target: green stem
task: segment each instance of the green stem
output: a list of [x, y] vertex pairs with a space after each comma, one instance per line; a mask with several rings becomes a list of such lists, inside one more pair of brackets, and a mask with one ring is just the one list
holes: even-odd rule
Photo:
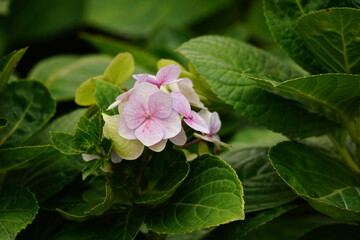
[[346, 147], [341, 146], [333, 135], [329, 134], [328, 136], [331, 141], [335, 147], [338, 151], [345, 163], [351, 170], [358, 174], [360, 174], [360, 169], [358, 164], [354, 161]]

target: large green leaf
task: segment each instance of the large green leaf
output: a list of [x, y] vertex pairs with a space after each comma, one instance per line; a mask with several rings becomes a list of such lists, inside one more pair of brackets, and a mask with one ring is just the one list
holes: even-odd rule
[[168, 199], [181, 184], [189, 173], [189, 165], [183, 152], [178, 150], [173, 149], [173, 146], [171, 145], [161, 152], [153, 154], [152, 158], [147, 171], [147, 188], [141, 193], [139, 198], [136, 199], [136, 203], [150, 205], [154, 205], [163, 202]]
[[69, 113], [63, 115], [57, 118], [50, 123], [31, 139], [31, 143], [38, 145], [43, 145], [52, 143], [51, 142], [50, 135], [50, 131], [57, 131], [69, 133], [75, 133], [76, 126], [81, 116], [85, 113], [86, 109], [85, 108], [81, 108], [73, 111]]
[[329, 74], [314, 75], [288, 80], [280, 83], [273, 81], [269, 81], [261, 79], [254, 79], [257, 83], [266, 87], [270, 86], [271, 90], [277, 93], [281, 93], [304, 104], [308, 108], [320, 113], [325, 114], [331, 119], [335, 121], [344, 120], [346, 117], [351, 119], [359, 115], [360, 111], [360, 107], [358, 103], [360, 98], [360, 75], [340, 74], [329, 73]]
[[163, 25], [172, 26], [181, 26], [184, 24], [189, 24], [199, 20], [217, 11], [221, 8], [229, 4], [232, 0], [214, 0], [210, 1], [202, 0], [177, 0], [169, 1], [149, 0], [145, 1], [139, 0], [88, 0], [85, 15], [86, 22], [90, 25], [112, 33], [125, 35], [135, 37], [143, 37], [151, 34], [153, 30]]
[[327, 72], [337, 72], [352, 73], [356, 74], [360, 73], [360, 57], [358, 53], [360, 52], [360, 10], [347, 8], [328, 8], [330, 9], [323, 10], [305, 15], [298, 20], [296, 24], [296, 29], [304, 41], [304, 43], [315, 58]]
[[264, 90], [255, 83], [254, 79], [269, 80], [280, 82], [303, 75], [288, 65], [280, 60], [248, 44], [224, 37], [206, 36], [191, 40], [180, 47], [180, 52], [190, 59], [198, 71], [210, 85], [212, 89], [222, 100], [231, 105], [252, 121], [259, 125], [265, 126], [270, 129], [292, 137], [305, 137], [324, 134], [336, 128], [336, 124], [329, 121], [324, 117], [307, 111], [301, 107], [294, 101], [285, 99], [279, 96]]
[[269, 28], [277, 42], [286, 50], [289, 56], [305, 69], [313, 73], [317, 73], [328, 72], [316, 60], [303, 41], [299, 33], [295, 28], [297, 19], [305, 14], [322, 9], [326, 8], [330, 0], [324, 0], [320, 1], [316, 0], [264, 0], [264, 12]]
[[203, 155], [190, 163], [190, 172], [188, 176], [182, 184], [168, 201], [157, 208], [153, 209], [147, 217], [145, 224], [152, 230], [159, 233], [184, 233], [227, 223], [232, 221], [244, 219], [244, 211], [243, 190], [240, 182], [234, 170], [218, 157], [207, 155]]
[[5, 116], [8, 122], [8, 125], [0, 130], [0, 145], [7, 146], [18, 146], [28, 141], [36, 132], [40, 130], [53, 115], [55, 112], [55, 103], [48, 91], [41, 83], [34, 81], [19, 81], [17, 82], [13, 82], [8, 85], [0, 101], [0, 116]]
[[207, 240], [214, 240], [218, 239], [227, 240], [241, 240], [250, 232], [262, 226], [285, 213], [295, 208], [297, 205], [287, 205], [272, 209], [260, 213], [255, 216], [248, 218], [244, 221], [238, 221], [225, 225], [221, 226], [217, 228], [208, 235], [206, 237]]
[[9, 149], [5, 149], [0, 151], [2, 171], [9, 170], [4, 181], [3, 186], [12, 186], [19, 185], [27, 187], [33, 192], [34, 192], [38, 201], [41, 202], [45, 201], [48, 197], [52, 196], [61, 190], [64, 186], [70, 182], [80, 173], [79, 166], [79, 159], [67, 157], [67, 156], [60, 153], [51, 146], [38, 146], [34, 147], [22, 147]]
[[114, 102], [115, 102], [116, 97], [122, 93], [123, 91], [118, 87], [110, 83], [100, 80], [92, 80], [92, 81], [94, 85], [94, 95], [96, 103], [101, 110], [105, 113], [109, 115], [113, 115], [118, 114], [118, 109], [116, 108], [107, 111], [107, 108]]
[[28, 49], [24, 48], [23, 49], [17, 50], [4, 57], [0, 60], [0, 97], [6, 86], [8, 81], [11, 75], [14, 71], [18, 63], [26, 51]]
[[68, 155], [78, 155], [84, 152], [84, 149], [79, 148], [75, 141], [75, 135], [73, 134], [62, 132], [50, 132], [51, 136], [51, 140], [55, 148], [62, 153]]
[[276, 207], [287, 203], [293, 200], [297, 197], [293, 192], [276, 173], [270, 164], [267, 157], [268, 149], [266, 148], [249, 148], [251, 149], [236, 150], [238, 149], [231, 150], [221, 155], [223, 159], [229, 163], [236, 171], [243, 185], [244, 189], [245, 212], [251, 212]]
[[360, 220], [360, 203], [358, 200], [360, 193], [360, 183], [350, 170], [345, 167], [339, 160], [331, 156], [322, 149], [308, 146], [292, 142], [286, 142], [278, 144], [270, 150], [269, 157], [273, 166], [282, 179], [301, 197], [308, 201], [310, 205], [319, 211], [332, 217], [345, 220]]
[[102, 75], [104, 71], [110, 62], [112, 58], [102, 55], [86, 55], [81, 57], [74, 55], [59, 55], [44, 60], [38, 63], [30, 73], [28, 78], [36, 79], [42, 81], [48, 88], [54, 98], [59, 101], [72, 100], [75, 96], [75, 92], [81, 83], [92, 77]]
[[29, 224], [33, 221], [38, 211], [38, 207], [37, 202], [33, 194], [24, 188], [14, 187], [9, 188], [5, 188], [0, 190], [0, 239], [5, 240], [14, 240], [17, 234]]

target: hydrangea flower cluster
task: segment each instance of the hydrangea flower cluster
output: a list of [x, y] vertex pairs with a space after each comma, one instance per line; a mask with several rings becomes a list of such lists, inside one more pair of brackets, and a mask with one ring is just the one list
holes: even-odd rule
[[[124, 145], [130, 143], [135, 144], [130, 155], [117, 152], [121, 157], [128, 160], [135, 159], [142, 153], [144, 146], [148, 147], [152, 150], [157, 152], [162, 151], [165, 147], [167, 140], [169, 140], [176, 145], [183, 145], [187, 142], [187, 137], [183, 128], [182, 123], [201, 133], [195, 136], [204, 140], [213, 142], [219, 145], [224, 145], [216, 134], [220, 130], [221, 122], [218, 114], [209, 112], [201, 102], [199, 97], [193, 88], [191, 80], [187, 78], [179, 78], [182, 69], [177, 65], [171, 64], [160, 69], [155, 76], [147, 74], [137, 74], [132, 76], [136, 81], [133, 88], [117, 97], [115, 102], [110, 105], [108, 110], [117, 107], [119, 108], [119, 114], [111, 117], [104, 116], [105, 124], [112, 125], [116, 122], [117, 126], [117, 132]], [[191, 105], [195, 106], [203, 109], [198, 113], [191, 109]]]

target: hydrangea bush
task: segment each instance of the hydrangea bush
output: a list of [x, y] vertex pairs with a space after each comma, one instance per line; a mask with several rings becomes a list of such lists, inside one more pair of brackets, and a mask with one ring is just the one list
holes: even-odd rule
[[[360, 209], [360, 54], [360, 11], [357, 1], [302, 1], [264, 0], [264, 11], [267, 23], [275, 39], [292, 59], [281, 59], [250, 44], [222, 36], [201, 36], [184, 43], [176, 50], [189, 61], [187, 65], [168, 59], [158, 61], [156, 74], [135, 71], [134, 56], [127, 52], [119, 53], [104, 67], [100, 76], [93, 76], [76, 87], [75, 102], [82, 107], [47, 124], [55, 114], [56, 102], [53, 97], [65, 88], [61, 84], [49, 89], [41, 82], [33, 79], [17, 80], [11, 74], [27, 49], [16, 50], [0, 61], [0, 210], [0, 239], [195, 239], [352, 239], [356, 239], [359, 233]], [[220, 139], [222, 122], [231, 107], [252, 122], [270, 130], [261, 130], [262, 138], [268, 134], [270, 140], [266, 142], [261, 139], [251, 143], [231, 145]], [[41, 67], [32, 71], [34, 76], [41, 76]]]

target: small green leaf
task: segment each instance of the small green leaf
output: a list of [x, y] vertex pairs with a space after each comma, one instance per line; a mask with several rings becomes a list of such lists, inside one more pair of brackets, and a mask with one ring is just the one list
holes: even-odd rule
[[81, 83], [79, 87], [76, 89], [75, 96], [75, 103], [81, 106], [89, 106], [95, 104], [95, 99], [93, 95], [94, 89], [94, 85], [92, 81], [94, 79], [100, 79], [103, 77], [101, 76], [95, 78], [91, 78]]
[[37, 200], [41, 203], [61, 190], [64, 186], [72, 181], [80, 172], [79, 167], [79, 159], [73, 158], [60, 153], [51, 146], [35, 146], [31, 147], [22, 147], [10, 149], [5, 149], [0, 151], [1, 167], [1, 171], [8, 171], [2, 186], [12, 186], [19, 185], [27, 187], [36, 195]]
[[0, 190], [0, 239], [5, 240], [14, 240], [19, 232], [32, 222], [36, 215], [38, 211], [38, 205], [36, 200], [33, 194], [24, 188], [16, 187], [12, 187], [10, 188], [4, 188]]
[[245, 237], [249, 232], [253, 231], [285, 213], [295, 208], [297, 205], [287, 205], [275, 208], [260, 213], [252, 217], [246, 219], [246, 221], [238, 221], [225, 225], [219, 227], [206, 236], [206, 239], [211, 240], [221, 239], [226, 240], [240, 240], [245, 239]]
[[269, 154], [270, 161], [277, 172], [284, 181], [301, 197], [308, 201], [310, 205], [319, 211], [336, 219], [347, 220], [360, 220], [360, 202], [353, 199], [359, 199], [360, 191], [360, 186], [359, 182], [349, 169], [348, 169], [337, 159], [329, 155], [321, 149], [292, 142], [283, 142], [272, 148]]
[[92, 77], [102, 75], [111, 60], [110, 57], [102, 55], [86, 55], [81, 57], [72, 55], [68, 56], [59, 55], [42, 61], [37, 64], [29, 75], [29, 78], [37, 79], [43, 82], [48, 88], [53, 97], [58, 101], [74, 100], [76, 90], [83, 82]]
[[104, 73], [104, 80], [113, 84], [119, 87], [122, 87], [125, 82], [130, 78], [134, 71], [134, 59], [133, 57], [130, 53], [126, 52], [124, 53], [120, 53], [111, 61], [109, 65], [106, 69]]
[[241, 150], [234, 149], [222, 154], [222, 158], [230, 164], [236, 171], [243, 185], [244, 190], [245, 212], [250, 212], [277, 207], [290, 202], [298, 197], [293, 192], [276, 173], [270, 164], [267, 156], [268, 152], [268, 148], [251, 148], [249, 149], [239, 149]]
[[136, 236], [140, 229], [141, 225], [142, 224], [147, 211], [144, 208], [137, 206], [135, 208], [131, 208], [127, 210], [127, 211], [116, 217], [116, 219], [113, 223], [111, 230], [105, 235], [104, 239], [111, 240], [131, 240], [135, 239]]
[[360, 229], [358, 225], [342, 224], [328, 224], [330, 225], [325, 225], [315, 229], [307, 233], [303, 236], [298, 239], [299, 240], [319, 240], [317, 239], [335, 240], [343, 239], [350, 240], [357, 240], [360, 235]]
[[100, 113], [98, 113], [94, 116], [90, 120], [85, 117], [81, 117], [80, 120], [77, 125], [75, 133], [75, 142], [78, 147], [86, 151], [91, 148], [100, 146], [102, 137], [102, 128], [104, 124], [104, 122]]
[[243, 190], [240, 182], [234, 170], [227, 164], [218, 157], [207, 155], [203, 155], [190, 163], [190, 172], [186, 179], [169, 200], [157, 208], [154, 209], [149, 213], [145, 222], [148, 227], [152, 230], [159, 233], [186, 233], [227, 223], [232, 221], [244, 219], [244, 211]]
[[326, 72], [348, 73], [359, 74], [360, 72], [360, 57], [358, 53], [360, 52], [360, 10], [348, 8], [330, 8], [305, 15], [298, 19], [296, 25], [296, 29], [311, 53]]
[[100, 80], [93, 80], [94, 88], [94, 96], [96, 103], [98, 106], [102, 111], [103, 112], [107, 114], [112, 115], [118, 114], [118, 109], [116, 108], [107, 111], [107, 108], [114, 102], [115, 102], [117, 96], [121, 94], [123, 91], [116, 86], [110, 83]]
[[13, 82], [8, 85], [0, 101], [0, 115], [5, 117], [9, 123], [6, 127], [2, 128], [0, 132], [0, 145], [7, 146], [18, 146], [26, 142], [38, 131], [42, 128], [53, 115], [55, 112], [55, 103], [48, 91], [41, 83], [34, 81], [20, 81], [16, 82]]
[[22, 48], [24, 49], [17, 50], [4, 57], [0, 60], [0, 97], [1, 95], [5, 89], [8, 81], [11, 75], [14, 71], [18, 63], [24, 54], [26, 52], [27, 48]]
[[296, 102], [286, 99], [262, 89], [253, 80], [258, 79], [265, 81], [283, 82], [285, 80], [305, 75], [285, 63], [269, 54], [248, 44], [224, 37], [214, 36], [205, 36], [190, 40], [180, 47], [180, 52], [192, 61], [200, 75], [204, 78], [218, 96], [221, 99], [232, 106], [246, 117], [257, 124], [292, 137], [304, 137], [321, 135], [333, 130], [338, 126], [324, 117], [310, 112], [301, 107]]
[[79, 154], [84, 152], [84, 150], [79, 149], [76, 143], [75, 142], [75, 136], [76, 135], [63, 132], [50, 132], [51, 138], [51, 140], [55, 148], [62, 153], [68, 155], [79, 155]]
[[136, 199], [136, 203], [141, 204], [151, 205], [155, 205], [163, 202], [168, 199], [181, 184], [189, 173], [189, 165], [183, 152], [173, 149], [173, 146], [168, 146], [166, 149], [159, 153], [154, 153], [151, 159], [151, 162], [148, 168], [147, 175], [148, 175], [147, 184], [147, 188], [141, 193], [140, 197]]

